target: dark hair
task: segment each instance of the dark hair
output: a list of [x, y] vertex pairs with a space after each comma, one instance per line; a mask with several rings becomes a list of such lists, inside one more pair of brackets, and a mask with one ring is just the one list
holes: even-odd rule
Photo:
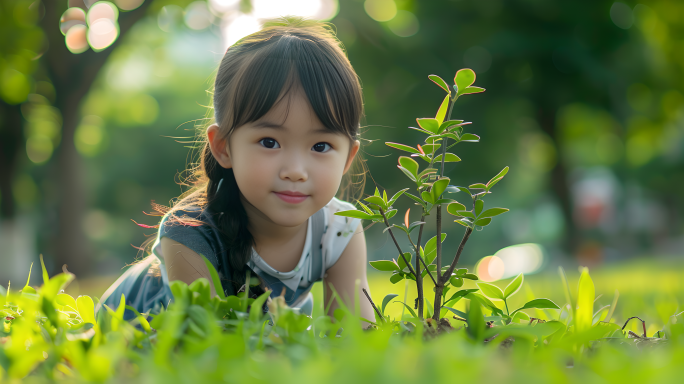
[[[301, 86], [317, 116], [327, 129], [345, 135], [353, 142], [358, 137], [363, 108], [361, 85], [339, 41], [327, 23], [297, 17], [290, 16], [266, 21], [261, 30], [245, 37], [228, 48], [218, 68], [213, 89], [213, 119], [219, 127], [220, 139], [228, 138], [236, 128], [259, 119], [297, 86]], [[153, 203], [153, 208], [161, 214], [169, 213], [168, 223], [188, 223], [194, 221], [173, 214], [193, 206], [212, 212], [227, 253], [218, 257], [232, 273], [228, 277], [235, 288], [241, 287], [245, 278], [245, 264], [251, 259], [251, 247], [255, 244], [248, 228], [248, 219], [240, 198], [240, 193], [232, 170], [221, 167], [211, 153], [204, 129], [214, 122], [209, 118], [207, 124], [200, 127], [198, 143], [202, 143], [199, 163], [191, 167], [190, 190], [180, 196], [170, 208]], [[339, 192], [343, 195], [353, 189], [362, 194], [365, 181], [353, 183], [350, 171]], [[216, 190], [220, 179], [224, 179], [218, 194]]]

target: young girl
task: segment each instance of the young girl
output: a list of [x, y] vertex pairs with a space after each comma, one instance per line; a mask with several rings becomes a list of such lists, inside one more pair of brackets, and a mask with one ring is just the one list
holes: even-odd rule
[[[358, 299], [362, 318], [374, 319], [373, 308], [360, 290], [367, 288], [365, 240], [360, 220], [333, 215], [336, 211], [354, 209], [353, 205], [334, 198], [359, 149], [358, 131], [363, 110], [362, 93], [357, 76], [335, 36], [324, 23], [289, 17], [267, 22], [261, 30], [240, 40], [227, 50], [218, 69], [213, 92], [214, 123], [207, 127], [199, 166], [194, 169], [195, 187], [181, 197], [162, 219], [152, 254], [125, 272], [102, 296], [101, 302], [113, 309], [118, 307], [122, 292], [126, 297], [126, 303], [141, 312], [156, 312], [172, 299], [168, 281], [180, 280], [189, 284], [201, 277], [208, 279], [215, 294], [209, 271], [200, 255], [204, 255], [218, 271], [226, 295], [249, 289], [252, 295], [263, 289], [272, 289], [271, 297], [284, 294], [287, 303], [310, 315], [313, 307], [311, 288], [314, 282], [323, 280], [324, 288], [332, 285], [351, 309]], [[332, 301], [331, 289], [324, 289], [325, 303], [330, 315], [339, 305]], [[245, 287], [247, 271], [261, 281], [257, 289]], [[126, 310], [126, 318], [133, 318], [133, 312]]]

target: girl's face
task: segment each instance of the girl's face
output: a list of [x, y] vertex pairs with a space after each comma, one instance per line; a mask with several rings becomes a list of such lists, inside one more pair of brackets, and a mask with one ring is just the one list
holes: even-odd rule
[[294, 227], [303, 224], [307, 219], [331, 200], [338, 190], [343, 174], [347, 172], [360, 145], [358, 140], [351, 144], [347, 136], [328, 131], [315, 114], [303, 90], [299, 87], [292, 90], [288, 112], [288, 96], [283, 98], [261, 119], [236, 128], [230, 136], [228, 142], [217, 140], [218, 125], [211, 125], [207, 131], [212, 153], [223, 168], [232, 168], [242, 196], [242, 200], [251, 221], [258, 215], [258, 220], [265, 220], [281, 226]]

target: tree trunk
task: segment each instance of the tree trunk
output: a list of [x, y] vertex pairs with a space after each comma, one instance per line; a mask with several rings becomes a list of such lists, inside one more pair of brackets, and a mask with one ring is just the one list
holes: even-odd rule
[[133, 25], [145, 15], [152, 1], [146, 0], [137, 10], [119, 13], [120, 35], [114, 44], [102, 52], [87, 51], [81, 54], [72, 54], [65, 46], [64, 37], [59, 30], [59, 22], [61, 15], [66, 9], [66, 2], [44, 1], [46, 12], [41, 22], [41, 26], [45, 32], [49, 42], [49, 49], [44, 55], [48, 74], [52, 81], [56, 92], [55, 106], [61, 111], [63, 119], [62, 139], [55, 152], [56, 167], [53, 175], [57, 190], [59, 201], [56, 238], [51, 240], [54, 264], [51, 272], [61, 272], [62, 265], [67, 264], [69, 271], [80, 277], [92, 274], [92, 262], [89, 241], [84, 234], [82, 222], [88, 203], [88, 193], [84, 181], [84, 164], [75, 146], [74, 137], [80, 116], [79, 106], [82, 100], [88, 93], [98, 74], [113, 50], [119, 45]]
[[10, 105], [0, 101], [0, 219], [13, 219], [16, 214], [16, 206], [13, 193], [12, 186], [16, 171], [19, 165], [19, 154], [24, 147], [23, 142], [23, 130], [22, 117], [19, 105]]

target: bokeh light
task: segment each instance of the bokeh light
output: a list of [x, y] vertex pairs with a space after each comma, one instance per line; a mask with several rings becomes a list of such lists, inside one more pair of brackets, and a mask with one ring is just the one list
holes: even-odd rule
[[233, 44], [243, 37], [259, 30], [260, 28], [260, 24], [254, 16], [246, 15], [240, 15], [231, 22], [226, 23], [227, 26], [222, 30], [226, 48]]
[[109, 2], [105, 1], [101, 1], [94, 4], [89, 10], [87, 14], [87, 22], [90, 27], [97, 21], [101, 19], [108, 19], [115, 23], [118, 18], [118, 8], [113, 4]]
[[610, 17], [615, 25], [622, 29], [629, 29], [633, 25], [634, 19], [632, 10], [629, 6], [621, 2], [615, 2], [610, 9]]
[[208, 0], [209, 9], [215, 14], [218, 15], [231, 11], [237, 10], [239, 6], [240, 0]]
[[481, 280], [489, 282], [516, 276], [521, 273], [525, 275], [535, 273], [542, 267], [544, 259], [544, 252], [540, 244], [530, 243], [509, 246], [500, 250], [495, 255], [482, 258], [476, 265], [476, 269], [478, 276]]
[[31, 90], [31, 81], [23, 73], [11, 68], [5, 67], [0, 74], [0, 97], [9, 104], [18, 104], [23, 102], [28, 96]]
[[70, 27], [66, 34], [65, 38], [65, 42], [67, 49], [71, 52], [75, 54], [81, 53], [86, 51], [89, 47], [87, 38], [88, 28], [82, 24], [78, 24]]
[[103, 128], [104, 124], [103, 120], [99, 117], [94, 115], [83, 116], [81, 123], [76, 129], [74, 140], [76, 148], [81, 155], [88, 157], [93, 157], [100, 153], [104, 142], [106, 132]]
[[491, 66], [492, 62], [492, 56], [488, 50], [480, 46], [474, 46], [467, 49], [464, 53], [464, 61], [465, 67], [473, 69], [477, 74], [481, 74], [487, 72]]
[[63, 14], [60, 20], [60, 30], [62, 34], [66, 35], [68, 30], [72, 27], [76, 25], [86, 25], [86, 14], [84, 10], [80, 8], [73, 7], [67, 9]]
[[92, 23], [88, 30], [87, 39], [90, 46], [92, 47], [94, 51], [100, 51], [105, 49], [115, 42], [119, 34], [118, 24], [114, 21], [108, 18], [100, 18]]
[[44, 163], [49, 160], [52, 155], [54, 148], [52, 141], [49, 137], [41, 134], [35, 134], [37, 135], [32, 135], [27, 139], [26, 148], [27, 156], [32, 162], [36, 164], [40, 164]]
[[397, 14], [397, 8], [394, 0], [366, 0], [364, 3], [364, 8], [367, 14], [373, 19], [377, 21], [382, 22], [388, 21], [394, 18]]
[[419, 22], [416, 16], [412, 13], [408, 11], [403, 10], [399, 10], [393, 18], [387, 22], [387, 26], [392, 32], [398, 36], [403, 37], [409, 37], [414, 35], [418, 32], [420, 27]]
[[208, 27], [212, 24], [213, 19], [213, 15], [208, 9], [206, 1], [197, 1], [190, 4], [186, 7], [185, 12], [184, 19], [187, 26], [192, 29], [196, 30], [200, 30], [204, 29]]
[[496, 256], [488, 256], [481, 259], [476, 266], [477, 276], [478, 274], [479, 279], [488, 282], [494, 281], [498, 280], [502, 278], [504, 274], [504, 264], [501, 259]]
[[175, 27], [179, 23], [183, 20], [183, 9], [176, 5], [167, 5], [160, 10], [158, 14], [158, 25], [161, 30], [165, 32], [171, 32]]
[[141, 5], [143, 4], [144, 0], [114, 0], [116, 4], [119, 8], [123, 10], [128, 11], [136, 9]]

